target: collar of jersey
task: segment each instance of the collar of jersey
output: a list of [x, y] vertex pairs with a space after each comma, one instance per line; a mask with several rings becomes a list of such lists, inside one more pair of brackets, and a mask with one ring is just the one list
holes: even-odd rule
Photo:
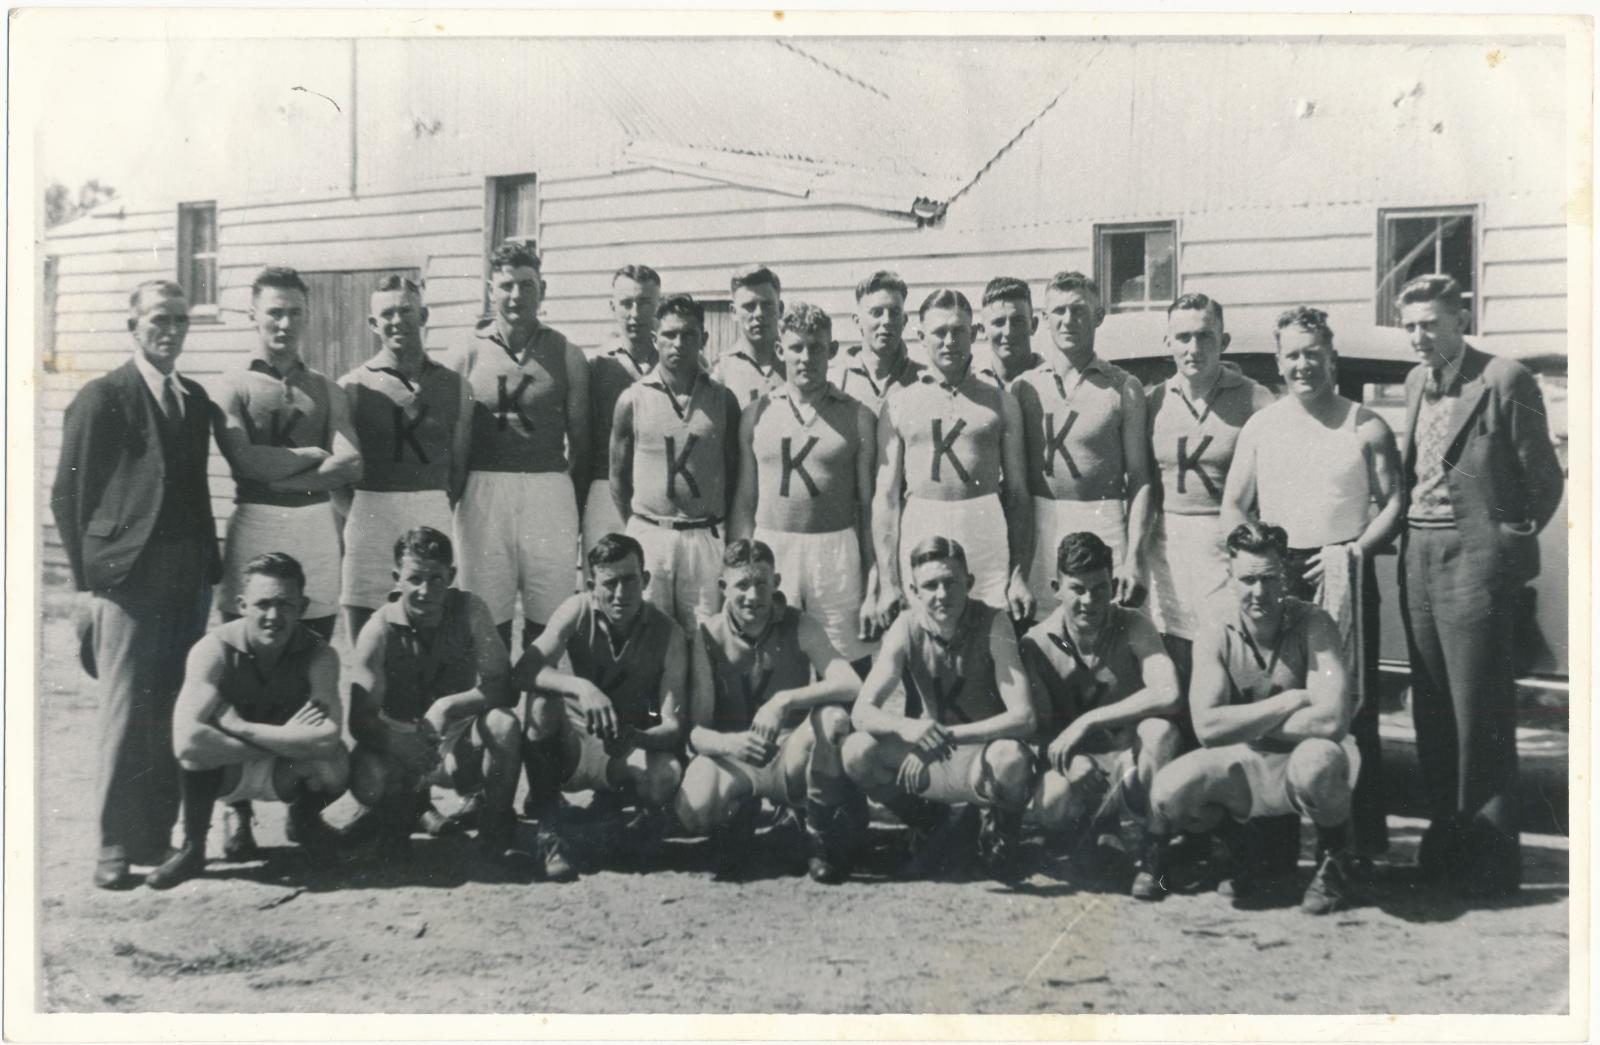
[[[386, 347], [381, 350], [365, 364], [366, 368], [371, 371], [388, 371], [398, 374], [402, 373], [393, 352]], [[419, 375], [427, 373], [430, 369], [441, 364], [436, 363], [424, 348], [422, 365]]]
[[477, 338], [491, 342], [496, 345], [520, 366], [537, 344], [546, 329], [536, 318], [534, 322], [524, 355], [520, 360], [506, 341], [499, 335], [494, 318], [478, 321], [473, 332]]
[[265, 360], [254, 356], [250, 361], [248, 369], [253, 372], [265, 374], [284, 381], [306, 370], [306, 366], [303, 360], [297, 358], [292, 366], [286, 371], [280, 372]]
[[[1248, 379], [1236, 364], [1230, 361], [1224, 361], [1220, 364], [1222, 372], [1216, 380], [1213, 391], [1218, 391], [1243, 385]], [[1168, 379], [1166, 383], [1170, 390], [1182, 393], [1176, 376]]]
[[[1086, 376], [1097, 371], [1109, 377], [1113, 375], [1114, 371], [1113, 366], [1096, 354], [1092, 355], [1089, 364], [1073, 372]], [[1057, 350], [1047, 360], [1048, 368], [1054, 376], [1064, 379], [1074, 375], [1062, 371], [1066, 364], [1064, 354]]]
[[[228, 622], [241, 625], [238, 629], [224, 625], [216, 630], [220, 641], [241, 653], [254, 659], [257, 655], [249, 646], [244, 623], [242, 619]], [[280, 656], [292, 652], [298, 652], [305, 648], [312, 633], [298, 622]]]
[[[770, 399], [783, 399], [798, 403], [799, 399], [793, 395], [791, 386], [786, 382], [766, 393]], [[818, 401], [827, 400], [841, 400], [845, 398], [844, 394], [836, 388], [832, 382], [828, 381], [818, 397]]]

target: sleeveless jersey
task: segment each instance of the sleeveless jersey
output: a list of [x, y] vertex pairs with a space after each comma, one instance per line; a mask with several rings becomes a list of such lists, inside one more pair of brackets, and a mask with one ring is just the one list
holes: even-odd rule
[[1253, 415], [1246, 429], [1256, 468], [1259, 518], [1285, 528], [1292, 548], [1315, 548], [1358, 538], [1371, 514], [1366, 447], [1356, 427], [1360, 406], [1350, 402], [1341, 425], [1330, 430], [1308, 416], [1290, 396]]
[[885, 405], [885, 416], [903, 442], [905, 484], [907, 496], [937, 500], [965, 500], [996, 493], [1000, 490], [1004, 422], [1003, 391], [970, 368], [953, 388], [934, 369], [921, 375], [916, 383], [894, 394]]
[[607, 457], [616, 405], [621, 396], [634, 382], [647, 375], [654, 366], [641, 369], [625, 345], [613, 342], [589, 361], [589, 382], [593, 439], [592, 447], [597, 461], [604, 462]]
[[[252, 359], [247, 369], [225, 375], [218, 404], [224, 413], [239, 416], [250, 444], [293, 448], [314, 447], [331, 450], [330, 402], [332, 394], [341, 394], [329, 379], [298, 362], [284, 375], [260, 358]], [[285, 493], [270, 490], [266, 484], [236, 476], [236, 502], [295, 507], [327, 502], [327, 492]]]
[[983, 368], [980, 372], [984, 379], [994, 382], [998, 387], [1005, 388], [1014, 387], [1024, 374], [1039, 368], [1045, 363], [1045, 358], [1034, 352], [1017, 376], [1012, 378], [1008, 381], [1004, 377], [998, 360], [993, 360], [991, 355], [991, 363]]
[[[1276, 644], [1270, 648], [1261, 648], [1251, 639], [1242, 620], [1236, 618], [1213, 632], [1213, 640], [1220, 643], [1219, 656], [1229, 681], [1228, 704], [1235, 705], [1254, 703], [1290, 689], [1304, 688], [1310, 663], [1308, 624], [1312, 614], [1325, 612], [1310, 604], [1290, 597], [1284, 597], [1281, 604], [1282, 617]], [[1262, 739], [1248, 742], [1253, 749], [1270, 753], [1283, 753], [1293, 750], [1294, 742]]]
[[567, 370], [567, 341], [563, 335], [541, 324], [519, 357], [515, 357], [490, 320], [481, 322], [453, 365], [470, 384], [473, 399], [472, 434], [467, 469], [474, 471], [538, 473], [566, 471], [567, 400], [569, 381]]
[[441, 619], [428, 643], [409, 621], [402, 601], [396, 595], [375, 613], [374, 622], [386, 630], [384, 664], [386, 682], [382, 713], [396, 721], [413, 722], [422, 717], [436, 699], [472, 689], [477, 683], [477, 655], [469, 617], [469, 596], [460, 589], [447, 589]]
[[667, 387], [659, 369], [627, 390], [633, 410], [632, 510], [660, 519], [683, 520], [723, 519], [726, 515], [726, 441], [738, 438], [738, 408], [728, 390], [704, 373], [697, 374], [689, 395], [684, 398]]
[[[778, 692], [809, 685], [813, 680], [812, 664], [798, 643], [800, 611], [780, 602], [774, 604], [769, 624], [753, 642], [738, 633], [725, 610], [698, 624], [699, 637], [708, 655], [715, 692], [715, 708], [711, 728], [723, 732], [738, 732], [748, 729], [757, 710]], [[798, 708], [786, 715], [782, 729], [798, 728], [809, 712]]]
[[945, 726], [982, 721], [1006, 710], [997, 688], [991, 642], [992, 624], [996, 609], [980, 601], [969, 598], [953, 637], [947, 643], [913, 617], [906, 620], [909, 642], [907, 660], [902, 676], [905, 692], [905, 717], [930, 718]]
[[1081, 372], [1069, 373], [1057, 355], [1049, 364], [1024, 373], [1012, 386], [1022, 411], [1030, 494], [1057, 500], [1100, 500], [1124, 498], [1126, 492], [1125, 467], [1122, 438], [1123, 394], [1129, 384], [1141, 398], [1144, 391], [1127, 372], [1096, 357]]
[[660, 723], [660, 680], [671, 636], [679, 630], [675, 621], [651, 603], [643, 603], [632, 628], [620, 650], [614, 649], [608, 622], [591, 597], [586, 597], [573, 631], [565, 647], [571, 661], [573, 673], [595, 685], [610, 698], [621, 724], [644, 730]]
[[715, 373], [716, 378], [733, 394], [738, 405], [742, 408], [756, 401], [764, 394], [782, 385], [786, 377], [785, 368], [775, 349], [771, 367], [763, 368], [747, 347], [723, 355], [719, 361]]
[[246, 635], [246, 622], [241, 619], [222, 624], [214, 633], [222, 646], [224, 661], [219, 691], [223, 700], [249, 722], [275, 726], [285, 724], [306, 704], [310, 694], [309, 669], [312, 659], [325, 642], [313, 632], [298, 623], [270, 671], [264, 674], [255, 654], [249, 647]]
[[899, 359], [881, 380], [873, 374], [873, 359], [868, 351], [863, 350], [843, 363], [836, 365], [830, 373], [830, 379], [837, 389], [861, 401], [877, 418], [886, 399], [895, 391], [915, 384], [926, 368], [911, 357], [903, 344]]
[[1183, 515], [1218, 515], [1226, 477], [1241, 429], [1252, 414], [1270, 404], [1272, 397], [1269, 390], [1242, 374], [1233, 364], [1227, 362], [1203, 405], [1187, 400], [1175, 378], [1150, 388], [1147, 393], [1147, 423], [1150, 429], [1157, 482], [1161, 484], [1164, 513]]
[[[1091, 648], [1080, 647], [1066, 629], [1066, 607], [1060, 606], [1024, 636], [1021, 647], [1022, 656], [1043, 688], [1038, 739], [1045, 744], [1052, 740], [1076, 718], [1090, 710], [1113, 704], [1139, 691], [1144, 685], [1141, 662], [1129, 643], [1129, 633], [1136, 611], [1112, 604], [1102, 630]], [[1134, 723], [1111, 729], [1096, 730], [1084, 750], [1093, 754], [1123, 750], [1133, 745], [1137, 728]]]
[[357, 489], [380, 492], [448, 490], [452, 442], [461, 406], [461, 378], [452, 370], [426, 358], [416, 386], [399, 371], [392, 354], [386, 349], [339, 380], [348, 397], [365, 470]]
[[756, 411], [752, 440], [757, 463], [759, 500], [756, 513], [757, 525], [787, 533], [825, 533], [849, 528], [855, 524], [859, 507], [856, 468], [860, 445], [859, 402], [829, 386], [808, 407], [788, 385], [776, 389], [749, 409]]

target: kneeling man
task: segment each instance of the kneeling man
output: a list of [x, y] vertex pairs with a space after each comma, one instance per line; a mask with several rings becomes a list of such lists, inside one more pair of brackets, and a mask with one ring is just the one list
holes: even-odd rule
[[[947, 816], [944, 807], [965, 802], [983, 807], [978, 856], [996, 876], [1011, 874], [1023, 812], [1032, 791], [1033, 757], [1024, 741], [1034, 733], [1037, 722], [1013, 627], [1004, 610], [967, 596], [973, 582], [961, 544], [943, 537], [929, 537], [909, 552], [911, 612], [898, 617], [884, 636], [882, 650], [862, 686], [852, 717], [857, 731], [845, 744], [844, 757], [849, 775], [866, 794], [884, 804], [912, 829], [912, 869], [923, 865], [925, 841]], [[893, 713], [883, 706], [904, 680], [904, 714]]]
[[[1095, 533], [1084, 531], [1066, 535], [1058, 546], [1056, 576], [1052, 584], [1060, 605], [1022, 639], [1022, 657], [1035, 684], [1047, 765], [1034, 791], [1040, 822], [1046, 832], [1077, 840], [1106, 816], [1105, 830], [1117, 832], [1124, 813], [1143, 827], [1149, 812], [1149, 792], [1158, 771], [1177, 756], [1182, 742], [1178, 728], [1167, 717], [1182, 708], [1182, 696], [1175, 669], [1153, 624], [1139, 612], [1116, 604], [1113, 552]], [[1136, 897], [1159, 887], [1151, 868], [1141, 861], [1132, 886]]]
[[[1172, 762], [1155, 778], [1151, 832], [1158, 840], [1151, 853], [1159, 880], [1162, 858], [1158, 838], [1171, 830], [1199, 832], [1251, 819], [1294, 813], [1308, 816], [1317, 827], [1317, 869], [1301, 903], [1305, 912], [1324, 915], [1345, 905], [1352, 788], [1361, 762], [1349, 730], [1353, 709], [1337, 625], [1323, 609], [1284, 595], [1286, 532], [1277, 526], [1252, 522], [1237, 526], [1226, 539], [1231, 583], [1239, 605], [1236, 617], [1206, 622], [1196, 640], [1190, 702], [1194, 726], [1203, 747]], [[1245, 860], [1234, 881], [1235, 895], [1260, 883], [1249, 877], [1249, 864]], [[1249, 855], [1235, 848], [1235, 860]], [[1160, 899], [1159, 888], [1145, 898]]]
[[841, 744], [850, 731], [849, 705], [860, 689], [856, 675], [830, 642], [821, 624], [777, 598], [780, 582], [772, 549], [760, 541], [740, 539], [727, 546], [719, 585], [725, 599], [722, 611], [700, 622], [692, 652], [691, 744], [696, 755], [687, 768], [676, 805], [678, 819], [691, 834], [711, 834], [719, 851], [719, 873], [731, 875], [751, 836], [760, 799], [804, 812], [809, 876], [820, 883], [841, 882], [866, 826], [866, 802], [847, 780], [841, 760]]
[[[630, 847], [647, 853], [657, 849], [666, 825], [665, 811], [681, 781], [681, 709], [687, 678], [687, 648], [681, 628], [667, 614], [643, 598], [650, 579], [639, 542], [628, 536], [612, 532], [600, 538], [588, 554], [588, 590], [565, 601], [513, 670], [512, 686], [525, 694], [523, 756], [529, 785], [527, 812], [554, 833], [562, 792], [591, 791], [613, 797], [612, 805], [638, 804], [640, 814], [629, 822], [626, 833]], [[571, 672], [557, 666], [564, 652], [570, 660]]]
[[339, 658], [321, 638], [301, 622], [310, 600], [304, 595], [305, 577], [300, 563], [282, 551], [257, 555], [245, 564], [235, 610], [240, 616], [205, 635], [190, 651], [173, 718], [173, 745], [181, 767], [184, 844], [145, 879], [151, 888], [167, 889], [199, 873], [204, 866], [206, 841], [215, 802], [276, 801], [289, 803], [288, 837], [316, 858], [330, 855], [335, 838], [320, 813], [345, 790], [350, 759], [341, 739], [342, 714], [338, 693]]
[[394, 856], [408, 853], [411, 829], [429, 808], [430, 787], [447, 785], [466, 797], [482, 789], [478, 838], [487, 856], [504, 863], [521, 864], [528, 856], [516, 849], [513, 801], [517, 778], [520, 737], [508, 687], [509, 657], [487, 606], [478, 596], [451, 587], [456, 575], [451, 540], [440, 531], [423, 525], [404, 533], [393, 547], [395, 592], [363, 629], [356, 646], [351, 691], [351, 731], [357, 745], [353, 757], [351, 788], [357, 800], [375, 812], [385, 852]]

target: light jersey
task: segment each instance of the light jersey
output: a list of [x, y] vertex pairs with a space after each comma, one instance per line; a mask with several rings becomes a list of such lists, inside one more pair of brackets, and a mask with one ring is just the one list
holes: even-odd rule
[[905, 716], [914, 719], [932, 719], [945, 726], [982, 721], [1004, 712], [1005, 706], [997, 687], [990, 634], [997, 609], [969, 597], [954, 635], [948, 642], [922, 624], [918, 610], [906, 617], [908, 648], [902, 679], [905, 691]]
[[307, 703], [310, 693], [310, 664], [325, 641], [298, 622], [271, 669], [264, 672], [256, 655], [248, 646], [246, 621], [239, 619], [221, 625], [212, 633], [222, 646], [223, 666], [217, 689], [223, 701], [248, 722], [277, 726], [285, 724]]
[[1179, 515], [1218, 515], [1226, 477], [1241, 429], [1252, 415], [1273, 402], [1272, 392], [1244, 375], [1231, 363], [1223, 363], [1220, 375], [1202, 405], [1193, 403], [1186, 398], [1175, 378], [1147, 389], [1147, 423], [1150, 428], [1157, 481], [1161, 484], [1163, 512]]
[[451, 363], [470, 384], [473, 399], [472, 434], [467, 466], [470, 471], [539, 473], [566, 471], [567, 402], [569, 387], [566, 337], [547, 327], [538, 325], [519, 357], [515, 357], [490, 319], [479, 323], [464, 349]]
[[1287, 397], [1256, 413], [1245, 427], [1238, 450], [1254, 454], [1259, 518], [1285, 528], [1290, 547], [1305, 549], [1354, 540], [1364, 531], [1371, 511], [1367, 449], [1356, 426], [1361, 407], [1347, 401], [1347, 411], [1339, 426], [1329, 429], [1305, 413], [1297, 401]]
[[[1121, 701], [1144, 687], [1141, 661], [1128, 642], [1136, 611], [1113, 605], [1092, 647], [1078, 646], [1066, 628], [1066, 606], [1059, 606], [1022, 638], [1020, 654], [1042, 688], [1046, 706], [1042, 707], [1037, 738], [1042, 744], [1051, 741], [1076, 718], [1089, 711]], [[1136, 723], [1097, 731], [1085, 742], [1084, 751], [1097, 754], [1130, 748], [1136, 736]]]
[[732, 393], [741, 408], [756, 401], [767, 392], [781, 386], [786, 378], [785, 368], [775, 349], [771, 367], [762, 367], [747, 346], [723, 355], [717, 364], [715, 376]]
[[400, 722], [414, 722], [422, 717], [437, 699], [473, 689], [478, 679], [478, 658], [470, 618], [470, 600], [468, 594], [452, 587], [446, 592], [441, 620], [427, 641], [409, 622], [402, 599], [396, 593], [376, 613], [372, 623], [383, 628], [383, 664], [385, 691], [382, 710], [385, 716]]
[[[298, 361], [283, 375], [263, 359], [254, 358], [245, 370], [225, 374], [217, 401], [223, 413], [240, 416], [250, 445], [294, 448], [315, 447], [331, 451], [330, 401], [333, 394], [343, 395], [331, 380]], [[295, 507], [327, 502], [327, 491], [292, 493], [274, 492], [265, 484], [236, 475], [236, 502]]]
[[892, 392], [916, 384], [926, 368], [911, 357], [902, 343], [899, 359], [882, 379], [875, 376], [873, 369], [874, 363], [870, 352], [864, 349], [830, 371], [830, 379], [835, 387], [858, 400], [870, 410], [875, 418], [880, 414], [883, 404]]
[[1000, 388], [1012, 388], [1021, 378], [1025, 374], [1045, 364], [1045, 358], [1034, 352], [1020, 373], [1008, 381], [1003, 377], [998, 362], [993, 362], [988, 366], [984, 367], [980, 372], [986, 379], [992, 381]]
[[756, 520], [759, 526], [786, 533], [827, 533], [854, 527], [860, 509], [856, 469], [860, 445], [859, 402], [829, 385], [809, 406], [800, 401], [799, 394], [785, 384], [749, 408], [756, 412], [752, 438], [757, 467], [758, 497]]
[[[767, 627], [753, 641], [739, 634], [725, 609], [698, 624], [698, 637], [708, 656], [715, 695], [712, 729], [722, 732], [739, 732], [749, 728], [757, 711], [777, 693], [809, 685], [813, 680], [812, 664], [799, 644], [800, 611], [775, 600]], [[785, 716], [781, 729], [797, 728], [807, 717], [807, 709], [794, 709]]]
[[632, 510], [661, 520], [720, 520], [726, 517], [727, 442], [737, 438], [739, 409], [730, 392], [704, 372], [697, 373], [688, 396], [680, 396], [665, 385], [660, 368], [625, 391], [633, 408]]
[[355, 488], [375, 492], [448, 491], [453, 438], [461, 408], [462, 380], [456, 372], [426, 357], [416, 385], [402, 375], [391, 352], [386, 349], [339, 380], [349, 398], [352, 417], [363, 459], [363, 477]]
[[1011, 386], [1022, 412], [1029, 490], [1033, 496], [1068, 501], [1122, 500], [1126, 494], [1126, 468], [1122, 436], [1125, 395], [1143, 396], [1143, 389], [1128, 372], [1095, 356], [1082, 371], [1072, 372], [1057, 352], [1046, 365], [1026, 372]]
[[883, 416], [903, 441], [905, 486], [908, 496], [936, 500], [966, 500], [1000, 492], [1004, 424], [1003, 397], [1007, 394], [971, 367], [953, 387], [934, 369], [920, 375], [917, 382], [888, 397]]
[[[1242, 620], [1237, 617], [1211, 631], [1210, 642], [1218, 646], [1217, 652], [1229, 682], [1228, 705], [1238, 705], [1254, 703], [1286, 691], [1306, 687], [1310, 661], [1308, 634], [1310, 620], [1314, 614], [1327, 614], [1311, 604], [1285, 596], [1281, 603], [1282, 617], [1276, 643], [1270, 648], [1261, 648], [1250, 638]], [[1284, 753], [1294, 750], [1294, 741], [1261, 739], [1248, 742], [1253, 749], [1270, 753]]]
[[653, 370], [653, 365], [641, 369], [624, 343], [615, 340], [589, 361], [589, 384], [591, 408], [591, 422], [594, 434], [593, 447], [599, 461], [604, 461], [608, 452], [616, 404], [627, 388]]
[[620, 724], [644, 731], [660, 723], [660, 681], [670, 641], [680, 628], [672, 618], [648, 602], [642, 604], [633, 625], [620, 650], [614, 647], [609, 623], [592, 596], [587, 595], [565, 648], [575, 674], [596, 686], [611, 700]]

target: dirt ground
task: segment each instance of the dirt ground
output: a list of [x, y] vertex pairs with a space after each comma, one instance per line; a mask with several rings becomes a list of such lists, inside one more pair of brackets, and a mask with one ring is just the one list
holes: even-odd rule
[[[1568, 1009], [1568, 840], [1556, 835], [1526, 835], [1526, 887], [1513, 902], [1470, 909], [1443, 893], [1415, 889], [1394, 873], [1353, 910], [1318, 919], [1302, 915], [1293, 904], [1243, 912], [1213, 892], [1149, 904], [1074, 884], [1063, 861], [1028, 843], [1024, 881], [1011, 887], [967, 875], [926, 883], [890, 879], [898, 830], [880, 824], [865, 872], [840, 887], [821, 887], [802, 877], [786, 832], [772, 828], [746, 882], [713, 882], [704, 845], [677, 839], [649, 874], [598, 870], [568, 885], [501, 880], [476, 859], [470, 838], [421, 840], [409, 867], [382, 866], [371, 860], [314, 872], [282, 838], [282, 807], [261, 808], [264, 862], [236, 865], [218, 861], [220, 817], [207, 874], [172, 890], [111, 893], [92, 888], [94, 697], [76, 662], [65, 592], [45, 595], [37, 794], [39, 1002], [42, 1011], [607, 1013], [784, 1012], [839, 1013], [1565, 1013]], [[1410, 862], [1422, 823], [1394, 816], [1392, 863]], [[329, 812], [337, 824], [353, 812], [347, 797]]]

